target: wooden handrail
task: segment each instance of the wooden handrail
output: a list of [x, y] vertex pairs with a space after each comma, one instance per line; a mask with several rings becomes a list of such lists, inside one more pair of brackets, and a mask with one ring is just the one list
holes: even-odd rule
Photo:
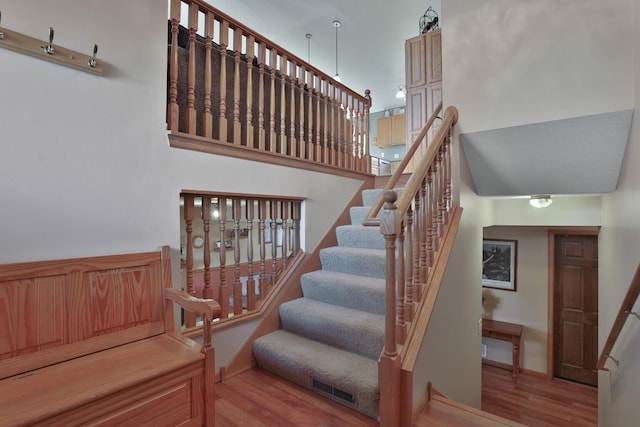
[[[604, 345], [596, 366], [598, 370], [603, 370], [607, 371], [610, 369], [605, 365], [608, 358], [612, 358], [610, 354], [614, 346], [629, 315], [633, 314], [632, 310], [640, 294], [640, 263], [639, 263], [626, 295], [622, 302], [621, 306], [615, 319], [607, 339]], [[619, 363], [614, 359], [612, 359], [617, 364]]]

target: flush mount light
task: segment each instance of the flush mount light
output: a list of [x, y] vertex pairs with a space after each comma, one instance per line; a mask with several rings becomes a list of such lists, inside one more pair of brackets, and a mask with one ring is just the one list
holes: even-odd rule
[[551, 205], [552, 204], [552, 200], [550, 195], [532, 195], [529, 201], [529, 202], [533, 207], [540, 208], [545, 208]]

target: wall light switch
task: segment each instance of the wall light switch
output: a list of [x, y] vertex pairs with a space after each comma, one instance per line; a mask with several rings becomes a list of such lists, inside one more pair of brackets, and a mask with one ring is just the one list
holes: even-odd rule
[[397, 153], [393, 155], [394, 160], [395, 159], [398, 159], [399, 157], [399, 153], [398, 155]]
[[486, 344], [482, 344], [482, 352], [481, 354], [482, 358], [486, 358], [487, 356], [487, 346]]

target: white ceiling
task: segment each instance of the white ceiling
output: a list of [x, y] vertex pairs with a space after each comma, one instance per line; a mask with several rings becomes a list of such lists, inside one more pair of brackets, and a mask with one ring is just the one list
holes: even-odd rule
[[[400, 84], [404, 84], [404, 43], [406, 39], [419, 35], [419, 20], [430, 5], [439, 15], [441, 1], [426, 2], [418, 0], [405, 0], [398, 2], [358, 0], [209, 0], [210, 4], [306, 61], [310, 53], [310, 63], [327, 74], [333, 76], [336, 68], [336, 40], [334, 20], [338, 20], [342, 23], [338, 31], [338, 70], [342, 83], [361, 94], [370, 89], [373, 102], [371, 111], [375, 112], [402, 106], [405, 100], [394, 98]], [[312, 34], [309, 48], [306, 33]]]

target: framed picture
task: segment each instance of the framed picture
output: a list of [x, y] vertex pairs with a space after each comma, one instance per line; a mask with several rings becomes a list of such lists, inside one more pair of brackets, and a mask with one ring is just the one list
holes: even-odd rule
[[516, 291], [517, 255], [517, 240], [483, 240], [482, 261], [482, 287], [499, 289], [511, 291]]

